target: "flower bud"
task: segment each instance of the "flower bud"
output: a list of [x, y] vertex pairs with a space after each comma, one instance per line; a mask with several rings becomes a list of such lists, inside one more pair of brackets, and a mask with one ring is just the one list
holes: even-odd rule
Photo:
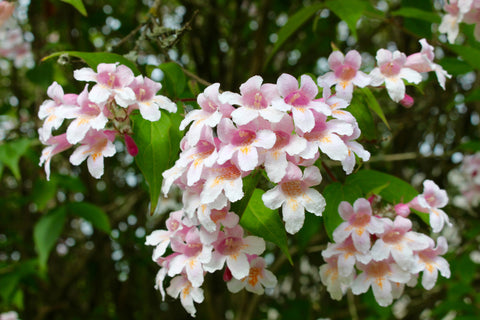
[[125, 142], [127, 149], [128, 153], [132, 156], [136, 156], [138, 153], [138, 148], [135, 142], [132, 137], [127, 134], [124, 135]]

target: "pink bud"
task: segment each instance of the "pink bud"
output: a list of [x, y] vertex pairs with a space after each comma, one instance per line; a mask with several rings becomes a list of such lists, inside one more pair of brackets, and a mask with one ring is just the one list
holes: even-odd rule
[[229, 282], [233, 277], [230, 270], [227, 265], [227, 267], [226, 267], [223, 275], [223, 279], [225, 282]]
[[125, 134], [124, 137], [127, 150], [130, 155], [135, 156], [138, 154], [138, 148], [135, 142], [132, 137], [127, 134]]
[[371, 205], [373, 205], [373, 204], [376, 200], [377, 199], [377, 195], [373, 195], [369, 197], [368, 200]]
[[400, 102], [400, 104], [407, 108], [408, 108], [412, 107], [414, 103], [414, 99], [410, 96], [407, 94], [406, 93], [404, 97]]
[[409, 206], [406, 204], [401, 203], [396, 205], [395, 205], [394, 209], [397, 214], [405, 218], [409, 215], [411, 211], [410, 210]]

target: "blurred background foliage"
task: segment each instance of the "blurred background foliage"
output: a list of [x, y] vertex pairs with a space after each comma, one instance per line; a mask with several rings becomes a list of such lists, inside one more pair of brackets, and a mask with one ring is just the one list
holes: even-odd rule
[[[333, 47], [345, 52], [354, 48], [362, 53], [364, 70], [373, 69], [375, 52], [380, 48], [397, 49], [408, 54], [420, 51], [418, 39], [425, 37], [437, 48], [436, 56], [442, 66], [454, 75], [443, 92], [433, 80], [406, 90], [416, 101], [410, 110], [390, 101], [384, 90], [372, 91], [388, 120], [389, 127], [364, 104], [373, 103], [362, 95], [356, 96], [351, 109], [363, 116], [361, 142], [372, 154], [372, 159], [362, 167], [389, 173], [410, 182], [417, 189], [426, 177], [450, 191], [446, 174], [462, 160], [462, 154], [479, 150], [480, 97], [478, 52], [480, 45], [473, 37], [473, 26], [462, 25], [459, 46], [450, 46], [437, 31], [443, 1], [394, 0], [390, 1], [358, 0], [329, 1], [217, 0], [141, 0], [133, 1], [83, 0], [87, 16], [70, 4], [83, 1], [37, 0], [17, 0], [17, 18], [32, 49], [35, 65], [17, 68], [8, 59], [0, 59], [0, 312], [16, 309], [22, 319], [183, 319], [188, 317], [178, 301], [168, 297], [164, 303], [153, 287], [158, 267], [151, 260], [152, 248], [144, 245], [146, 234], [164, 226], [165, 213], [178, 207], [178, 199], [160, 199], [154, 216], [150, 216], [148, 187], [133, 158], [123, 151], [105, 161], [105, 173], [100, 181], [92, 178], [84, 165], [75, 168], [68, 162], [69, 153], [53, 157], [51, 181], [46, 181], [44, 171], [38, 164], [42, 148], [36, 130], [42, 124], [37, 117], [38, 108], [45, 99], [48, 86], [55, 80], [68, 92], [81, 92], [83, 84], [73, 80], [73, 70], [86, 66], [80, 58], [62, 56], [42, 62], [42, 58], [59, 51], [114, 52], [135, 61], [140, 72], [164, 83], [163, 93], [174, 99], [193, 98], [209, 83], [221, 82], [221, 89], [234, 91], [251, 76], [259, 73], [267, 82], [274, 82], [284, 72], [299, 76], [305, 73], [317, 76], [328, 71], [327, 59]], [[198, 307], [198, 319], [349, 319], [478, 319], [480, 312], [479, 232], [478, 213], [462, 211], [451, 206], [446, 210], [456, 224], [446, 236], [451, 244], [448, 256], [452, 271], [451, 280], [440, 279], [434, 289], [408, 288], [402, 298], [388, 308], [378, 307], [371, 293], [358, 297], [349, 295], [339, 302], [331, 300], [319, 279], [318, 266], [323, 263], [320, 253], [328, 240], [320, 219], [308, 214], [304, 230], [289, 240], [289, 249], [294, 261], [292, 266], [278, 248], [270, 246], [268, 256], [279, 282], [278, 288], [263, 297], [244, 292], [229, 295], [219, 273], [207, 277], [205, 285], [206, 301]], [[332, 175], [341, 182], [346, 180], [341, 168], [332, 164]], [[160, 65], [168, 62], [178, 63], [173, 71]], [[324, 173], [322, 189], [333, 180]], [[181, 92], [177, 91], [179, 80], [184, 82]]]

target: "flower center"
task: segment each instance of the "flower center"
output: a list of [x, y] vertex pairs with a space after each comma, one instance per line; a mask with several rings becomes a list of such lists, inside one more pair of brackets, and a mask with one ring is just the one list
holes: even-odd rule
[[294, 180], [296, 181], [289, 181], [282, 184], [281, 183], [281, 188], [284, 194], [285, 194], [290, 197], [294, 197], [300, 195], [304, 193], [304, 187], [303, 182], [299, 180]]
[[188, 243], [185, 247], [184, 255], [188, 257], [191, 257], [196, 256], [201, 252], [202, 248], [202, 244], [200, 243]]
[[239, 252], [243, 244], [243, 242], [241, 238], [233, 237], [228, 237], [221, 241], [221, 242], [217, 248], [216, 248], [220, 253], [221, 254], [226, 256], [233, 255]]
[[357, 70], [347, 65], [343, 65], [335, 71], [335, 76], [340, 79], [344, 81], [348, 81], [355, 77]]
[[377, 278], [382, 277], [386, 275], [390, 272], [390, 268], [388, 263], [384, 261], [379, 261], [377, 262], [372, 260], [367, 267], [365, 271], [369, 276]]
[[276, 137], [276, 141], [274, 146], [270, 149], [273, 150], [278, 150], [284, 148], [289, 143], [290, 135], [284, 132], [280, 131], [276, 131], [275, 133]]
[[223, 220], [226, 216], [227, 214], [227, 210], [220, 210], [212, 209], [210, 215], [211, 220], [215, 223], [216, 223], [220, 220]]
[[296, 107], [302, 107], [308, 105], [310, 101], [305, 95], [302, 91], [295, 91], [286, 96], [284, 100], [287, 104], [289, 104]]
[[384, 242], [389, 243], [396, 243], [400, 241], [403, 237], [403, 233], [397, 230], [392, 230], [388, 232], [382, 237], [382, 238]]
[[392, 62], [387, 62], [389, 63], [384, 63], [380, 68], [381, 73], [386, 76], [388, 77], [397, 76], [401, 69], [401, 66]]
[[356, 213], [351, 217], [350, 221], [349, 221], [351, 225], [358, 227], [362, 227], [366, 225], [370, 222], [371, 216], [370, 214], [366, 213]]
[[236, 132], [232, 140], [232, 144], [233, 144], [237, 146], [247, 146], [253, 143], [253, 142], [256, 138], [256, 133], [253, 131], [247, 130], [243, 130], [241, 129]]

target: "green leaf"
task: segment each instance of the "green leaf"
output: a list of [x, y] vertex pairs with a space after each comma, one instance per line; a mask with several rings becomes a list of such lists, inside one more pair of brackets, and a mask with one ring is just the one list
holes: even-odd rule
[[164, 63], [157, 67], [162, 70], [164, 74], [164, 79], [162, 83], [164, 85], [169, 97], [173, 98], [177, 98], [181, 96], [185, 89], [187, 83], [185, 74], [180, 66], [176, 63], [172, 62]]
[[325, 2], [326, 7], [332, 11], [342, 20], [346, 22], [353, 36], [357, 39], [356, 25], [358, 21], [367, 9], [369, 9], [369, 5], [366, 1], [360, 0], [344, 0], [340, 1], [336, 0], [329, 0]]
[[469, 64], [464, 61], [460, 60], [457, 58], [450, 57], [446, 57], [439, 61], [440, 65], [449, 73], [453, 75], [459, 75], [467, 73], [471, 71], [472, 71], [471, 67]]
[[70, 4], [78, 10], [83, 16], [87, 16], [87, 12], [83, 3], [82, 0], [60, 0], [66, 3]]
[[323, 211], [324, 225], [327, 233], [330, 239], [333, 240], [333, 231], [344, 221], [341, 217], [338, 212], [338, 208], [339, 204], [343, 201], [347, 201], [352, 204], [355, 200], [363, 196], [362, 192], [360, 188], [354, 184], [347, 184], [343, 185], [338, 182], [330, 184], [324, 189], [323, 194], [325, 198], [326, 202], [326, 207], [324, 213]]
[[480, 57], [480, 50], [475, 48], [458, 45], [450, 45], [452, 44], [446, 46], [457, 54], [462, 57], [463, 60], [476, 69], [480, 69], [480, 59], [477, 57]]
[[38, 210], [43, 211], [50, 200], [54, 198], [56, 194], [57, 190], [57, 186], [55, 181], [47, 181], [43, 179], [37, 179], [34, 184], [32, 194], [32, 202], [36, 204]]
[[33, 236], [35, 245], [35, 249], [39, 256], [39, 262], [40, 268], [44, 270], [46, 267], [49, 255], [61, 233], [63, 229], [66, 217], [66, 206], [62, 206], [55, 209], [46, 215], [41, 218], [36, 224], [34, 228]]
[[132, 70], [135, 75], [140, 75], [140, 72], [136, 66], [133, 62], [120, 55], [108, 52], [90, 52], [68, 51], [60, 51], [62, 52], [57, 52], [50, 55], [41, 59], [43, 61], [64, 55], [76, 57], [84, 60], [87, 65], [96, 70], [98, 64], [103, 63], [119, 63], [124, 65], [128, 67]]
[[480, 151], [480, 141], [476, 140], [471, 140], [473, 141], [470, 141], [463, 143], [456, 148], [463, 151], [475, 152]]
[[440, 23], [441, 19], [439, 15], [435, 13], [427, 11], [412, 7], [404, 7], [390, 13], [394, 16], [400, 16], [404, 17], [417, 19], [425, 21], [432, 23]]
[[265, 206], [262, 199], [263, 191], [259, 189], [255, 189], [249, 201], [246, 209], [241, 218], [240, 223], [245, 229], [254, 235], [258, 236], [277, 245], [287, 257], [291, 264], [293, 264], [291, 257], [288, 250], [287, 237], [285, 232], [285, 228], [281, 220], [277, 210], [272, 210], [266, 207]]
[[373, 170], [362, 170], [347, 177], [346, 183], [358, 186], [365, 195], [380, 190], [379, 195], [388, 202], [397, 203], [404, 203], [408, 202], [418, 195], [418, 193], [415, 188], [408, 183], [394, 176], [381, 172]]
[[19, 166], [19, 162], [20, 158], [26, 154], [32, 142], [33, 141], [25, 138], [21, 138], [13, 141], [6, 142], [0, 145], [0, 178], [1, 178], [4, 166], [8, 167], [11, 171], [15, 178], [18, 180], [21, 178]]
[[287, 22], [278, 32], [278, 38], [274, 45], [272, 50], [265, 61], [264, 68], [266, 67], [275, 54], [286, 41], [305, 23], [311, 18], [321, 9], [325, 6], [321, 3], [316, 3], [309, 6], [304, 7], [289, 18]]
[[365, 87], [366, 88], [358, 88], [364, 95], [365, 100], [368, 106], [372, 111], [376, 113], [389, 129], [390, 129], [390, 127], [384, 114], [378, 102], [373, 94], [369, 89]]
[[133, 138], [138, 147], [139, 152], [135, 158], [137, 164], [149, 186], [151, 205], [150, 210], [152, 214], [155, 209], [160, 195], [163, 178], [162, 173], [173, 165], [178, 156], [179, 150], [179, 144], [177, 139], [172, 139], [175, 135], [173, 134], [177, 128], [172, 128], [172, 122], [169, 116], [166, 112], [162, 111], [162, 115], [159, 121], [153, 122], [144, 119], [139, 115], [135, 115], [131, 117], [133, 124]]
[[111, 228], [108, 216], [104, 211], [97, 206], [86, 202], [76, 202], [72, 203], [68, 203], [67, 208], [69, 213], [76, 215], [84, 219], [89, 222], [98, 229], [103, 231], [108, 234], [111, 232]]

